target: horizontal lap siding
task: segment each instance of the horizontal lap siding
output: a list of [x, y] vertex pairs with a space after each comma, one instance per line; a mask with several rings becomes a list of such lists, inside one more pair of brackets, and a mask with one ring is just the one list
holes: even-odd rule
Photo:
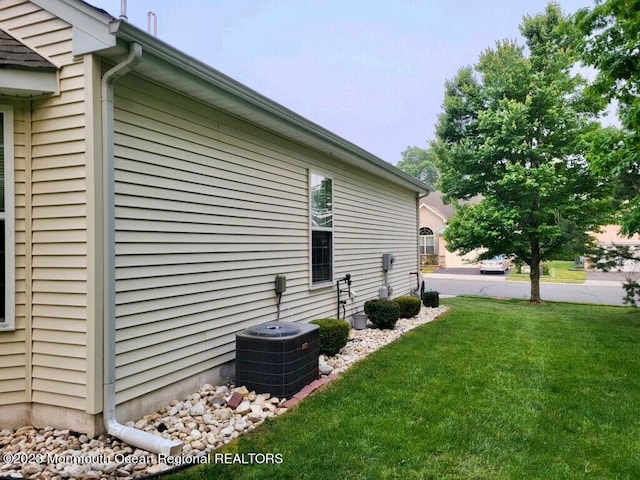
[[[336, 213], [335, 223], [336, 269], [342, 273], [352, 272], [360, 279], [363, 292], [373, 297], [381, 283], [381, 255], [387, 251], [396, 253], [398, 269], [416, 268], [415, 196], [362, 171], [339, 166], [334, 160], [324, 157], [128, 75], [116, 87], [116, 149], [115, 153], [116, 231], [117, 400], [118, 404], [234, 359], [235, 333], [253, 324], [276, 319], [275, 275], [287, 275], [287, 290], [283, 297], [282, 318], [288, 321], [304, 321], [335, 314], [335, 288], [309, 290], [308, 171], [309, 167], [334, 176]], [[397, 281], [400, 290], [410, 288], [410, 279], [404, 270]]]
[[[61, 71], [61, 92], [59, 96], [34, 102], [32, 123], [33, 128], [32, 199], [33, 261], [33, 401], [52, 404], [85, 410], [86, 387], [87, 327], [87, 228], [86, 156], [85, 150], [83, 66], [79, 63], [65, 65]], [[53, 61], [61, 60], [70, 61], [70, 30], [66, 43], [50, 45], [47, 50]]]
[[[32, 290], [31, 316], [32, 320], [31, 352], [32, 358], [32, 402], [86, 410], [87, 300], [86, 160], [85, 136], [84, 71], [82, 63], [74, 63], [72, 56], [72, 30], [69, 25], [31, 3], [0, 0], [1, 26], [21, 41], [60, 67], [60, 95], [33, 99], [31, 121], [31, 179], [30, 198], [24, 198], [18, 209], [28, 210], [31, 234], [31, 284], [18, 289], [17, 298], [24, 298], [25, 287]], [[25, 214], [17, 218], [21, 230], [16, 232], [18, 239], [25, 236]], [[18, 273], [18, 287], [24, 280], [26, 275]], [[25, 261], [18, 259], [18, 265], [24, 269]]]
[[395, 259], [393, 268], [389, 273], [389, 282], [394, 296], [407, 294], [415, 285], [415, 277], [408, 274], [417, 270], [416, 194], [374, 179], [358, 176], [354, 174], [343, 176], [336, 186], [336, 208], [335, 234], [337, 239], [335, 255], [338, 275], [350, 273], [352, 277], [352, 288], [358, 293], [357, 302], [350, 305], [352, 311], [356, 308], [362, 310], [364, 301], [378, 296], [379, 287], [383, 285], [382, 256], [385, 252], [393, 254]]
[[15, 331], [6, 331], [0, 332], [0, 405], [19, 403], [27, 401], [28, 397], [27, 390], [27, 323], [25, 305], [26, 294], [25, 225], [25, 113], [21, 103], [5, 101], [0, 96], [0, 103], [14, 104], [14, 164], [15, 186], [15, 221], [16, 255], [15, 290], [16, 298], [15, 321]]
[[275, 295], [272, 288], [275, 274], [283, 270], [289, 273], [289, 292], [304, 291], [308, 253], [306, 168], [297, 160], [275, 152], [268, 154], [230, 143], [219, 123], [225, 117], [194, 103], [142, 84], [128, 76], [116, 89], [116, 254], [117, 376], [118, 402], [122, 402], [183, 378], [200, 373], [233, 359], [235, 332], [252, 324], [275, 319]]

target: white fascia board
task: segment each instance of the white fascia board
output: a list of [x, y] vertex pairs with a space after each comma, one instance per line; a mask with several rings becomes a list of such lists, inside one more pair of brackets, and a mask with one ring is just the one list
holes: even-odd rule
[[109, 31], [109, 24], [114, 18], [82, 2], [75, 0], [30, 0], [35, 4], [71, 25], [73, 29], [73, 40], [72, 55], [77, 56], [110, 48], [116, 46], [116, 38]]
[[42, 71], [34, 70], [5, 68], [0, 76], [0, 95], [17, 96], [31, 96], [55, 93], [58, 91], [58, 83], [57, 72], [53, 70], [49, 71]]

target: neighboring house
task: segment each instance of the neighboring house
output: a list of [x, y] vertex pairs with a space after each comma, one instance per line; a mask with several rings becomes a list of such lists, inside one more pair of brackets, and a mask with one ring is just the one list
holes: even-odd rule
[[478, 253], [475, 251], [463, 256], [454, 251], [448, 251], [444, 236], [444, 231], [450, 218], [455, 212], [455, 206], [443, 202], [441, 192], [436, 191], [421, 199], [419, 210], [419, 232], [420, 260], [422, 265], [438, 265], [443, 268], [479, 268], [475, 260]]
[[[274, 320], [279, 309], [282, 321], [299, 322], [336, 315], [336, 280], [349, 273], [359, 297], [347, 305], [349, 310], [376, 296], [384, 280], [382, 253], [393, 253], [396, 261], [387, 278], [397, 295], [412, 289], [418, 261], [417, 202], [428, 188], [389, 164], [127, 23], [78, 0], [0, 0], [0, 51], [0, 107], [4, 200], [0, 219], [4, 228], [5, 307], [0, 319], [0, 427], [51, 425], [95, 435], [116, 408], [118, 421], [137, 418], [207, 383], [217, 382], [232, 373], [236, 332], [252, 325]], [[273, 287], [276, 275], [286, 276], [286, 288], [280, 307]]]
[[[624, 237], [619, 234], [620, 226], [618, 225], [607, 225], [602, 227], [599, 233], [593, 233], [598, 245], [602, 247], [610, 247], [614, 245], [626, 246], [630, 247], [632, 251], [640, 252], [640, 235], [636, 234], [631, 237]], [[637, 272], [639, 267], [638, 262], [629, 260], [624, 263], [621, 267], [617, 268], [618, 271], [629, 272]], [[586, 268], [590, 268], [588, 264]]]

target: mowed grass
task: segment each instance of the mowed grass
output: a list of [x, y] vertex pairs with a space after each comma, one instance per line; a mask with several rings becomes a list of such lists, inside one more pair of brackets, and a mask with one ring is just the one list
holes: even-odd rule
[[[573, 283], [582, 284], [586, 279], [586, 273], [585, 269], [579, 270], [572, 269], [575, 267], [575, 263], [571, 261], [550, 261], [545, 263], [549, 269], [554, 268], [554, 275], [553, 277], [547, 274], [540, 277], [540, 281], [546, 283]], [[514, 266], [509, 273], [508, 280], [515, 281], [529, 281], [530, 278], [528, 273], [519, 274]]]
[[175, 479], [596, 479], [640, 479], [640, 313], [632, 308], [554, 303], [535, 305], [523, 301], [476, 298], [444, 299], [451, 309], [446, 315], [409, 333], [350, 369], [325, 389], [313, 394], [295, 408], [224, 447], [215, 453], [245, 454], [226, 459], [249, 463], [247, 454], [281, 454], [282, 463], [259, 464], [215, 463], [190, 468], [169, 477]]

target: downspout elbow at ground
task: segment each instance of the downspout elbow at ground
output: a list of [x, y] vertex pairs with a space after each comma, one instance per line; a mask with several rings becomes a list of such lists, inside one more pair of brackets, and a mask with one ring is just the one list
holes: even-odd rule
[[137, 43], [132, 43], [127, 58], [107, 71], [102, 78], [101, 91], [103, 155], [102, 163], [103, 185], [104, 245], [104, 316], [103, 321], [104, 337], [103, 380], [104, 384], [103, 395], [103, 420], [108, 434], [120, 439], [129, 444], [153, 453], [161, 453], [167, 455], [177, 455], [181, 453], [181, 441], [164, 438], [138, 429], [120, 424], [116, 416], [115, 334], [116, 328], [115, 311], [115, 232], [114, 143], [114, 121], [113, 86], [115, 81], [132, 70], [142, 59], [142, 46]]

